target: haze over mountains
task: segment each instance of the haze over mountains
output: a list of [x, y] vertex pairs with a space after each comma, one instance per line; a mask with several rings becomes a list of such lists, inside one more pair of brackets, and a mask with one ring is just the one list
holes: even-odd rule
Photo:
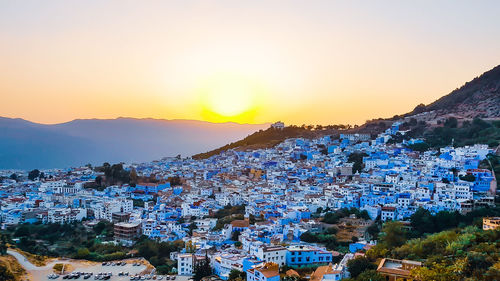
[[270, 126], [266, 124], [214, 123], [199, 121], [121, 118], [113, 119], [80, 119], [65, 123], [50, 125], [39, 124], [20, 119], [16, 119], [0, 117], [0, 169], [62, 168], [88, 164], [101, 164], [105, 162], [113, 163], [122, 161], [127, 163], [149, 161], [168, 156], [175, 156], [179, 154], [186, 156], [216, 148], [229, 142], [240, 139], [251, 133]]
[[[105, 162], [138, 162], [149, 161], [179, 154], [189, 156], [208, 151], [207, 156], [230, 147], [225, 145], [235, 142], [231, 148], [252, 145], [257, 147], [279, 142], [282, 138], [295, 137], [303, 137], [301, 130], [296, 130], [287, 135], [273, 136], [271, 143], [265, 133], [256, 131], [267, 128], [270, 124], [261, 124], [257, 125], [229, 123], [212, 123], [200, 121], [121, 118], [115, 119], [87, 119], [52, 125], [43, 125], [20, 119], [0, 118], [0, 169], [61, 168], [88, 164], [101, 164]], [[352, 132], [374, 133], [385, 128], [370, 126], [383, 121], [390, 122], [410, 117], [425, 121], [432, 125], [451, 116], [464, 120], [475, 118], [492, 119], [500, 119], [500, 66], [497, 66], [432, 103], [428, 105], [418, 105], [412, 112], [387, 119], [375, 119], [362, 126], [348, 130]], [[251, 134], [250, 138], [244, 138]]]

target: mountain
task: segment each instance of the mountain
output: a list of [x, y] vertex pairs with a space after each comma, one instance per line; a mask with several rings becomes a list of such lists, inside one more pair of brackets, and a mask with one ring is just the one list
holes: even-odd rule
[[459, 118], [472, 119], [476, 117], [483, 118], [500, 118], [500, 65], [499, 65], [466, 83], [461, 87], [442, 97], [429, 105], [420, 104], [411, 112], [405, 115], [407, 116], [416, 115], [427, 112], [433, 112], [438, 116], [447, 115], [451, 114]]
[[168, 156], [182, 155], [187, 156], [216, 148], [228, 142], [240, 139], [256, 131], [266, 128], [269, 124], [211, 123], [202, 121], [122, 118], [112, 119], [80, 119], [65, 123], [50, 125], [39, 124], [20, 119], [0, 118], [0, 169], [65, 168], [63, 167], [84, 165], [88, 163], [95, 164], [122, 162], [136, 162], [149, 161]]

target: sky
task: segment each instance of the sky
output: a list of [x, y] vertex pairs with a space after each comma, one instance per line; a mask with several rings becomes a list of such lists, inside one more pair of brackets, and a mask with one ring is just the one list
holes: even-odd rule
[[203, 120], [214, 122], [263, 123], [281, 120], [288, 124], [360, 124], [372, 118], [389, 117], [410, 111], [419, 103], [428, 104], [500, 63], [500, 1], [421, 0], [417, 1], [290, 1], [39, 1], [0, 1], [0, 116], [22, 118], [35, 122], [51, 124], [82, 118], [109, 118], [124, 117]]

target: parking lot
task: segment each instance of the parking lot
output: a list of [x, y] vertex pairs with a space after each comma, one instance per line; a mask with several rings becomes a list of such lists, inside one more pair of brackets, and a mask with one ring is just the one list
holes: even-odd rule
[[[69, 262], [73, 267], [72, 274], [68, 272], [63, 275], [58, 277], [51, 275], [52, 271], [50, 270], [42, 272], [46, 275], [45, 276], [40, 276], [43, 273], [37, 274], [41, 279], [36, 280], [61, 280], [65, 279], [92, 280], [131, 280], [132, 276], [138, 275], [146, 269], [146, 266], [142, 264], [137, 265], [136, 263], [130, 261], [124, 264], [109, 263], [101, 264], [93, 264], [83, 263], [76, 261]], [[145, 276], [144, 280], [148, 279]]]
[[[47, 265], [39, 267], [32, 264], [22, 255], [12, 250], [8, 250], [9, 254], [15, 257], [18, 261], [27, 271], [29, 280], [37, 281], [54, 280], [114, 280], [167, 280], [167, 276], [157, 276], [153, 274], [145, 274], [142, 272], [150, 272], [145, 264], [146, 262], [141, 259], [132, 259], [120, 261], [101, 263], [79, 260], [58, 259], [49, 262]], [[59, 264], [70, 265], [71, 272], [66, 272], [62, 275], [54, 275], [53, 268], [55, 264]], [[177, 278], [174, 281], [184, 281]], [[168, 277], [170, 281], [174, 277]], [[135, 276], [139, 276], [139, 278], [132, 278]]]

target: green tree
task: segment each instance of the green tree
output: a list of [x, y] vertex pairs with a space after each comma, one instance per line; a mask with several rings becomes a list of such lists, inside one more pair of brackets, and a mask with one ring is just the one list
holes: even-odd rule
[[138, 176], [136, 171], [133, 167], [130, 171], [130, 185], [134, 187], [137, 184]]
[[463, 280], [453, 272], [451, 267], [447, 267], [446, 265], [439, 263], [434, 263], [430, 266], [426, 266], [414, 268], [411, 272], [411, 276], [415, 278], [415, 280], [424, 281], [446, 281]]
[[228, 280], [232, 281], [237, 279], [246, 280], [246, 272], [243, 272], [238, 270], [232, 269], [229, 274]]
[[373, 269], [369, 270], [367, 270], [363, 271], [361, 274], [360, 273], [356, 279], [356, 281], [385, 281], [386, 279], [375, 270]]
[[241, 233], [240, 231], [234, 231], [232, 234], [231, 239], [234, 241], [239, 241], [239, 237]]
[[355, 152], [349, 155], [347, 161], [353, 163], [353, 166], [352, 173], [361, 172], [364, 166], [363, 163], [363, 158], [369, 155], [365, 153]]
[[193, 270], [193, 280], [195, 281], [199, 281], [204, 277], [212, 275], [212, 269], [210, 265], [210, 261], [208, 257], [208, 254], [206, 254], [205, 259], [195, 264]]
[[7, 248], [8, 239], [6, 234], [1, 234], [0, 241], [0, 255], [5, 255], [7, 252], [8, 246]]
[[396, 221], [389, 221], [383, 224], [381, 233], [379, 234], [380, 242], [384, 244], [388, 248], [393, 248], [398, 247], [402, 245], [406, 242], [407, 238], [407, 233], [403, 226], [402, 222]]
[[365, 257], [357, 257], [357, 258], [349, 260], [347, 264], [347, 266], [352, 278], [355, 278], [362, 273], [367, 270], [377, 269], [376, 268], [376, 266], [372, 263]]
[[472, 174], [467, 174], [464, 176], [459, 176], [460, 179], [466, 181], [470, 182], [474, 182], [476, 179], [474, 175]]
[[408, 148], [412, 150], [420, 152], [424, 152], [428, 150], [430, 147], [427, 143], [423, 142], [419, 142], [421, 143], [416, 143], [409, 145], [407, 145]]
[[88, 257], [90, 254], [90, 252], [88, 248], [79, 248], [75, 257], [79, 259], [83, 259]]
[[376, 222], [375, 222], [369, 226], [366, 231], [370, 236], [372, 239], [376, 239], [377, 238], [380, 231], [379, 224]]
[[11, 280], [16, 280], [15, 276], [14, 275], [4, 264], [0, 265], [0, 280], [10, 281]]
[[189, 224], [188, 229], [189, 234], [192, 235], [193, 231], [198, 228], [197, 227], [197, 226], [195, 222], [191, 222], [193, 223]]
[[40, 175], [40, 171], [37, 169], [35, 169], [31, 171], [28, 174], [28, 179], [32, 181], [39, 177]]
[[444, 126], [451, 128], [457, 128], [458, 122], [456, 118], [454, 117], [450, 117], [444, 122]]
[[11, 174], [9, 178], [16, 181], [17, 183], [18, 177], [16, 173], [12, 173], [14, 174]]

